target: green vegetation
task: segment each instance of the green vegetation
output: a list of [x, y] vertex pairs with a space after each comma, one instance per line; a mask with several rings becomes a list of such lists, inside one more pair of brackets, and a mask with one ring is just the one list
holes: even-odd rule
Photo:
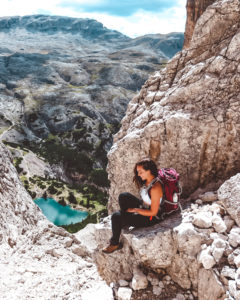
[[63, 162], [66, 167], [71, 169], [79, 173], [88, 174], [92, 170], [93, 160], [89, 156], [89, 155], [84, 152], [66, 145], [61, 144], [59, 138], [51, 135], [49, 135], [47, 139], [40, 145], [35, 144], [30, 146], [31, 150], [36, 153], [50, 163], [56, 163]]
[[99, 186], [105, 187], [109, 187], [110, 185], [108, 178], [108, 174], [107, 174], [106, 170], [98, 168], [99, 169], [93, 169], [90, 174], [90, 178], [92, 181], [94, 183]]
[[[85, 226], [89, 223], [95, 223], [99, 221], [100, 216], [107, 215], [106, 206], [108, 198], [108, 194], [105, 188], [109, 187], [109, 183], [107, 173], [103, 168], [93, 168], [94, 160], [100, 159], [107, 164], [106, 152], [104, 148], [106, 140], [102, 140], [95, 147], [84, 139], [88, 131], [79, 123], [79, 128], [67, 133], [71, 139], [79, 140], [75, 147], [70, 146], [62, 143], [63, 135], [57, 135], [49, 134], [48, 137], [39, 144], [33, 143], [28, 141], [24, 142], [24, 146], [13, 143], [6, 143], [10, 149], [14, 147], [20, 150], [24, 149], [28, 151], [31, 150], [43, 159], [51, 164], [62, 162], [66, 171], [74, 174], [78, 174], [82, 176], [83, 180], [87, 180], [87, 183], [79, 185], [70, 185], [64, 182], [46, 177], [36, 176], [28, 177], [20, 167], [23, 157], [15, 157], [14, 162], [23, 184], [26, 189], [33, 199], [37, 197], [52, 197], [62, 205], [69, 205], [80, 210], [87, 210], [89, 215], [84, 221], [78, 224], [70, 225], [65, 228], [71, 232], [76, 232]], [[106, 129], [106, 125], [101, 122], [98, 126], [98, 131], [103, 134]], [[109, 130], [111, 123], [107, 129]]]
[[17, 157], [15, 158], [14, 158], [13, 162], [15, 166], [15, 167], [17, 170], [18, 174], [20, 174], [23, 170], [20, 166], [21, 163], [23, 159], [22, 157]]

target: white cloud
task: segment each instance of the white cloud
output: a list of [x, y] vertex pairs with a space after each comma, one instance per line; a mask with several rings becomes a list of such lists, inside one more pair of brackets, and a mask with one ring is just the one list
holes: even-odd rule
[[[162, 12], [148, 12], [140, 10], [131, 16], [126, 17], [114, 16], [102, 13], [85, 13], [77, 12], [68, 7], [61, 7], [62, 0], [44, 0], [38, 1], [20, 0], [1, 0], [1, 7], [0, 16], [11, 16], [18, 15], [22, 16], [25, 15], [36, 14], [40, 11], [47, 11], [51, 14], [64, 16], [84, 18], [91, 18], [103, 23], [106, 28], [117, 30], [131, 37], [135, 37], [151, 33], [167, 33], [175, 31], [180, 32], [184, 32], [186, 19], [186, 0], [180, 0], [176, 1], [176, 6], [168, 9]], [[78, 3], [82, 1], [86, 3], [86, 1], [92, 3], [102, 1], [100, 0], [76, 0]]]
[[36, 14], [39, 9], [41, 9], [53, 12], [57, 6], [61, 1], [62, 0], [44, 0], [38, 1], [20, 0], [22, 1], [16, 0], [1, 0], [1, 5], [0, 16], [20, 16], [32, 14]]

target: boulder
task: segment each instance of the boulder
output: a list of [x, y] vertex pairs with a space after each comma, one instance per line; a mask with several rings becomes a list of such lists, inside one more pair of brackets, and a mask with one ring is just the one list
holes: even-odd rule
[[197, 213], [194, 217], [193, 224], [201, 228], [210, 228], [212, 225], [212, 216], [211, 212], [201, 212]]
[[133, 272], [132, 284], [132, 288], [135, 290], [145, 289], [148, 285], [148, 282], [146, 274], [145, 276], [144, 274], [140, 269], [136, 268], [135, 268]]
[[217, 196], [216, 193], [212, 192], [207, 192], [207, 193], [200, 195], [199, 198], [204, 202], [213, 202], [217, 200]]
[[118, 298], [118, 300], [129, 300], [131, 299], [132, 291], [130, 288], [122, 287], [121, 286], [118, 290], [117, 294]]
[[218, 193], [218, 197], [227, 211], [228, 211], [229, 215], [233, 218], [239, 227], [240, 225], [240, 200], [239, 196], [240, 192], [240, 174], [237, 174], [228, 180], [219, 188]]
[[213, 226], [216, 232], [221, 233], [222, 233], [226, 232], [227, 228], [227, 227], [223, 220], [220, 216], [215, 214], [212, 219]]
[[234, 298], [232, 299], [239, 300], [240, 300], [240, 290], [237, 289], [236, 282], [233, 280], [229, 280], [229, 289], [230, 295]]
[[225, 250], [227, 244], [224, 240], [220, 239], [215, 239], [212, 244], [211, 248], [212, 254], [216, 262], [219, 262], [222, 257]]
[[200, 247], [203, 240], [203, 236], [196, 231], [192, 223], [181, 223], [181, 224], [173, 229], [173, 231], [175, 234], [175, 238], [177, 239], [178, 247], [179, 250], [184, 252], [193, 257], [198, 253]]
[[228, 236], [229, 238], [229, 244], [233, 247], [237, 247], [240, 243], [240, 228], [238, 227], [233, 227], [230, 232]]
[[154, 284], [153, 289], [153, 294], [157, 296], [159, 296], [162, 292], [162, 288], [158, 286], [155, 286]]
[[213, 270], [206, 270], [202, 268], [202, 269], [199, 270], [198, 285], [198, 299], [201, 300], [210, 300], [208, 299], [215, 300], [223, 300], [225, 297], [225, 291], [221, 283], [217, 277]]
[[231, 268], [228, 266], [224, 266], [221, 272], [221, 275], [228, 278], [235, 279], [235, 275], [236, 271], [235, 269]]
[[201, 264], [202, 262], [203, 267], [208, 270], [209, 269], [210, 269], [214, 266], [216, 262], [214, 258], [211, 254], [211, 247], [207, 247], [207, 248], [202, 250], [199, 255], [198, 260]]

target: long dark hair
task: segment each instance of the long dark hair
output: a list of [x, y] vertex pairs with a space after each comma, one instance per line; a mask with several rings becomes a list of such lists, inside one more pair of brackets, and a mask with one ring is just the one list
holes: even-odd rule
[[148, 158], [146, 158], [142, 160], [138, 162], [137, 162], [134, 168], [134, 173], [133, 182], [136, 184], [137, 188], [141, 188], [145, 183], [146, 182], [145, 180], [143, 181], [139, 175], [138, 177], [137, 166], [142, 166], [145, 171], [150, 170], [151, 174], [155, 177], [159, 176], [158, 175], [158, 170], [156, 165], [154, 161]]

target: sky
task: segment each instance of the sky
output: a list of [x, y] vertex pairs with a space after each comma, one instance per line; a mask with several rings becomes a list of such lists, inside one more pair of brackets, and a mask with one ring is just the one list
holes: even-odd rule
[[94, 19], [102, 23], [107, 28], [117, 30], [126, 35], [133, 38], [147, 34], [177, 32], [184, 32], [186, 19], [186, 0], [42, 0], [38, 1], [30, 0], [1, 0], [1, 4], [0, 17], [11, 16], [20, 16], [38, 14], [66, 16], [80, 18], [89, 18]]

